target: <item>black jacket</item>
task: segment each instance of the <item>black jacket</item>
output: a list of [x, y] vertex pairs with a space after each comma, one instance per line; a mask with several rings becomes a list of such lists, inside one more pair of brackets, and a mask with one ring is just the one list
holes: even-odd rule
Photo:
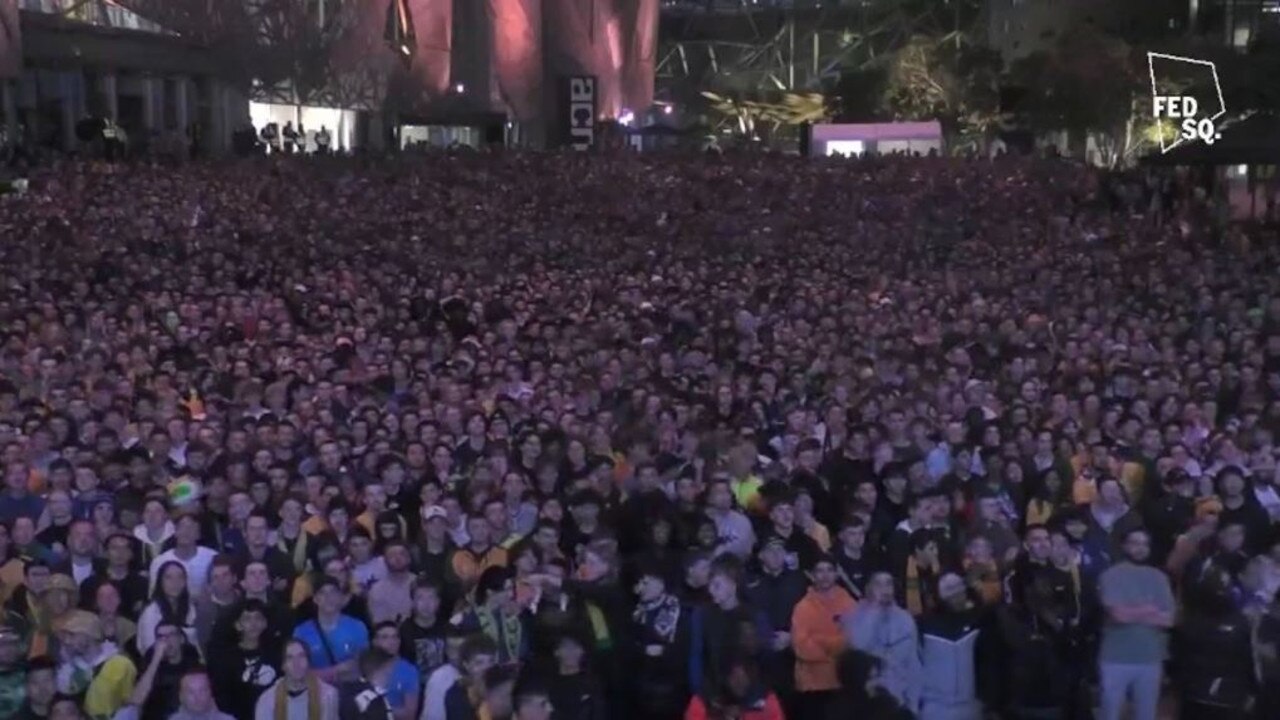
[[589, 672], [584, 671], [573, 675], [562, 675], [557, 673], [550, 680], [550, 697], [557, 720], [609, 720], [609, 715], [607, 709], [605, 691], [596, 677]]
[[385, 697], [364, 680], [344, 683], [339, 690], [339, 717], [343, 720], [392, 720], [393, 716], [389, 705]]
[[1178, 683], [1184, 703], [1220, 708], [1224, 710], [1243, 710], [1256, 692], [1251, 629], [1244, 615], [1232, 608], [1216, 612], [1188, 612], [1173, 635], [1173, 655]]

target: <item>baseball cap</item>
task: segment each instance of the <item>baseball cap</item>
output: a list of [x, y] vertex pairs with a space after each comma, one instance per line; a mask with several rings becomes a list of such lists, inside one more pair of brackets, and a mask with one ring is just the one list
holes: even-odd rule
[[762, 553], [771, 549], [786, 550], [786, 543], [782, 538], [776, 535], [771, 535], [764, 540], [760, 547], [759, 552]]

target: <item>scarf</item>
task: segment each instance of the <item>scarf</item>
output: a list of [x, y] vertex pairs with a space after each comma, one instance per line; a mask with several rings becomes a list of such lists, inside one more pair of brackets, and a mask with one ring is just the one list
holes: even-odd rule
[[518, 662], [521, 658], [521, 649], [523, 642], [523, 626], [519, 614], [510, 616], [500, 611], [492, 611], [482, 608], [477, 613], [479, 624], [483, 633], [499, 645], [499, 661], [504, 664]]
[[[321, 716], [319, 683], [314, 675], [309, 675], [307, 679], [307, 720], [320, 720]], [[282, 679], [277, 683], [274, 693], [274, 720], [288, 720], [287, 709], [289, 697], [286, 679]]]
[[679, 602], [675, 597], [669, 594], [664, 594], [655, 600], [638, 604], [633, 613], [633, 620], [638, 624], [651, 629], [665, 643], [670, 644], [674, 641], [680, 617], [681, 609]]
[[308, 556], [307, 552], [308, 548], [308, 534], [299, 527], [299, 532], [297, 537], [292, 544], [292, 551], [289, 547], [289, 541], [281, 534], [277, 540], [277, 547], [283, 552], [291, 555], [293, 564], [296, 572], [299, 574], [306, 572]]
[[[932, 589], [925, 586], [921, 581], [921, 569], [918, 567], [914, 556], [908, 558], [905, 583], [905, 594], [906, 608], [913, 617], [919, 617], [935, 608], [934, 593]], [[937, 572], [933, 570], [926, 571], [927, 579], [931, 582], [936, 582]]]
[[104, 642], [93, 656], [66, 659], [58, 666], [55, 676], [55, 683], [58, 691], [66, 695], [83, 697], [96, 677], [100, 667], [119, 653], [117, 646], [110, 642]]
[[587, 603], [586, 608], [587, 617], [591, 626], [593, 637], [596, 643], [596, 650], [607, 651], [612, 648], [612, 639], [607, 620], [601, 608], [594, 603]]
[[977, 592], [984, 605], [994, 605], [1000, 603], [1003, 597], [1003, 589], [999, 573], [994, 563], [979, 563], [966, 559], [964, 563], [966, 584]]

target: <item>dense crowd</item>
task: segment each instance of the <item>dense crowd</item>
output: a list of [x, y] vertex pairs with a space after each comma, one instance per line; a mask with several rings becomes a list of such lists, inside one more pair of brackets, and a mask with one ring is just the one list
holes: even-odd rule
[[1186, 719], [1280, 718], [1280, 475], [1280, 278], [1276, 243], [1235, 241], [1212, 228], [1204, 193], [1174, 177], [1108, 176], [1063, 160], [906, 158], [827, 161], [764, 156], [626, 157], [444, 155], [406, 159], [275, 158], [169, 167], [60, 164], [31, 174], [29, 192], [0, 198], [0, 602], [0, 717], [27, 720], [503, 720], [1047, 719], [1151, 720], [1172, 709]]

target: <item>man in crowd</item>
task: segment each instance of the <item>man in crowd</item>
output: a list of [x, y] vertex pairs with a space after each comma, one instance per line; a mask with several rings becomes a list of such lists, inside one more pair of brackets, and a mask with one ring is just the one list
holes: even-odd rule
[[[832, 164], [733, 152], [719, 157], [452, 155], [435, 160], [310, 158], [281, 153], [269, 161], [157, 167], [61, 163], [32, 170], [29, 193], [0, 202], [0, 283], [10, 290], [0, 302], [0, 599], [19, 648], [0, 647], [0, 675], [26, 690], [17, 715], [42, 717], [79, 706], [95, 720], [125, 711], [211, 716], [207, 680], [188, 658], [213, 663], [217, 686], [267, 682], [273, 651], [291, 638], [292, 664], [266, 706], [325, 718], [338, 684], [348, 712], [415, 714], [433, 720], [510, 715], [576, 712], [573, 691], [602, 682], [611, 718], [678, 717], [696, 692], [703, 709], [844, 708], [840, 669], [849, 648], [878, 657], [883, 698], [914, 711], [1085, 720], [1097, 689], [1105, 720], [1132, 704], [1137, 720], [1149, 720], [1159, 698], [1161, 664], [1183, 652], [1163, 640], [1186, 624], [1181, 603], [1212, 577], [1258, 628], [1265, 676], [1277, 584], [1263, 561], [1275, 546], [1280, 385], [1280, 245], [1272, 228], [1248, 228], [1250, 244], [1214, 244], [1204, 202], [1187, 179], [1104, 173], [1056, 158], [868, 157]], [[186, 588], [161, 588], [159, 630], [199, 629], [179, 654], [166, 647], [136, 664], [111, 648], [129, 646], [160, 569], [173, 560], [186, 569]], [[1152, 222], [1137, 193], [1115, 187], [1147, 188], [1169, 222]], [[976, 654], [997, 671], [970, 684], [961, 672]], [[48, 661], [67, 703], [44, 692]], [[958, 644], [979, 627], [974, 655]]]

